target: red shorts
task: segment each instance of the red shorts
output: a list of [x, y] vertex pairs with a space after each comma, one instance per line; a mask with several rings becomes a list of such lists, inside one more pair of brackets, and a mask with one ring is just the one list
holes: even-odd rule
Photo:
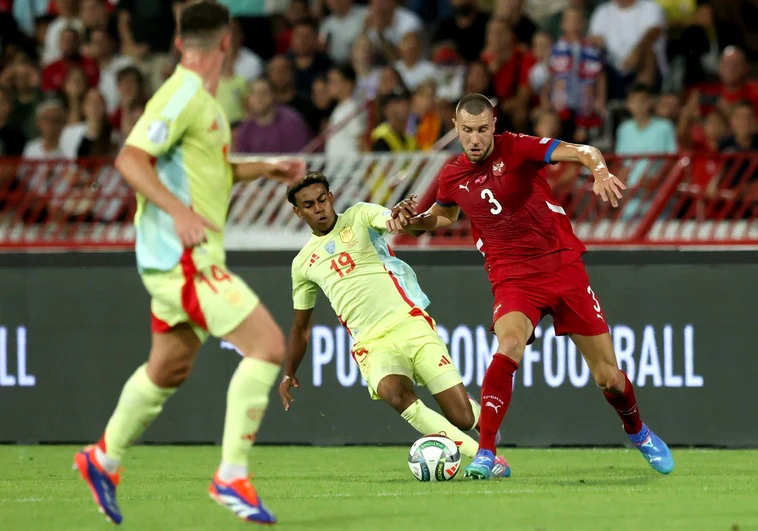
[[[535, 327], [545, 315], [553, 315], [555, 335], [576, 334], [586, 336], [600, 335], [609, 332], [605, 316], [596, 295], [590, 286], [584, 263], [579, 258], [564, 265], [557, 271], [527, 279], [505, 281], [494, 285], [493, 328], [496, 321], [509, 312], [517, 311], [526, 315]], [[529, 344], [535, 339], [533, 335], [528, 342]]]

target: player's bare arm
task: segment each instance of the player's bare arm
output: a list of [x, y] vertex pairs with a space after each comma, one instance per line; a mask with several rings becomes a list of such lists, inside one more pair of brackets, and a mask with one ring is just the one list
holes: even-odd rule
[[285, 411], [288, 411], [294, 399], [290, 393], [291, 387], [299, 388], [299, 383], [295, 375], [298, 368], [304, 359], [307, 348], [307, 344], [311, 334], [313, 309], [306, 310], [295, 310], [294, 315], [293, 323], [291, 327], [287, 344], [286, 352], [284, 376], [279, 386], [279, 392]]
[[232, 170], [235, 183], [236, 182], [255, 180], [262, 177], [277, 181], [288, 185], [299, 181], [304, 177], [306, 168], [305, 161], [301, 159], [291, 159], [274, 161], [268, 160], [264, 160], [240, 162], [232, 162]]
[[626, 189], [622, 181], [610, 172], [607, 164], [600, 150], [592, 146], [560, 142], [551, 155], [551, 162], [578, 162], [591, 171], [594, 178], [593, 192], [605, 201], [610, 201], [613, 207], [618, 207], [618, 201], [622, 196], [621, 191]]
[[220, 233], [220, 228], [196, 213], [183, 203], [162, 184], [153, 167], [152, 156], [139, 148], [127, 144], [121, 151], [115, 161], [115, 166], [130, 186], [143, 195], [150, 202], [156, 205], [171, 216], [174, 222], [175, 229], [180, 240], [185, 247], [193, 247], [206, 241], [206, 228]]
[[420, 232], [432, 231], [450, 226], [457, 221], [460, 213], [460, 209], [457, 205], [443, 206], [438, 203], [434, 203], [427, 211], [410, 217], [398, 215], [393, 211], [393, 217], [387, 223], [387, 231], [392, 234], [404, 233], [411, 234], [417, 234]]

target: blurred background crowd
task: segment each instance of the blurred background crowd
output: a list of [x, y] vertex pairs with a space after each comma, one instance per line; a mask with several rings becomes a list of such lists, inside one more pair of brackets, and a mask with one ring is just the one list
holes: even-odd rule
[[[233, 47], [226, 60], [218, 95], [234, 131], [234, 151], [250, 153], [316, 152], [337, 153], [458, 149], [457, 142], [439, 142], [451, 130], [455, 103], [466, 92], [481, 92], [495, 101], [499, 129], [592, 143], [621, 154], [673, 153], [684, 150], [712, 153], [758, 150], [756, 63], [758, 59], [757, 0], [221, 0], [233, 13]], [[42, 160], [114, 155], [142, 111], [150, 95], [172, 71], [179, 58], [173, 44], [176, 16], [184, 1], [156, 0], [0, 0], [0, 154]]]

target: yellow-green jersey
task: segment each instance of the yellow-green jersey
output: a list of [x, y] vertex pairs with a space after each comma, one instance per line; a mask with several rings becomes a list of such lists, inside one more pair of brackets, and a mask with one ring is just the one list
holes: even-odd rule
[[356, 342], [383, 335], [412, 312], [418, 312], [428, 306], [429, 300], [420, 288], [414, 271], [404, 262], [395, 257], [383, 236], [390, 211], [383, 206], [359, 202], [339, 215], [335, 227], [325, 236], [314, 235], [293, 260], [292, 271], [294, 310], [306, 310], [315, 307], [318, 287], [325, 293], [338, 317]]
[[[185, 204], [223, 230], [226, 221], [233, 180], [228, 154], [231, 137], [229, 124], [221, 107], [213, 96], [203, 87], [203, 79], [193, 71], [178, 65], [172, 76], [163, 84], [149, 101], [143, 114], [126, 140], [126, 144], [144, 150], [155, 158], [155, 169], [162, 183]], [[169, 271], [178, 264], [184, 250], [175, 231], [172, 218], [141, 195], [137, 194], [138, 207], [135, 219], [136, 231], [136, 256], [140, 271], [152, 270]], [[207, 231], [208, 243], [194, 249], [192, 257], [200, 270], [206, 262], [225, 263], [223, 232]]]

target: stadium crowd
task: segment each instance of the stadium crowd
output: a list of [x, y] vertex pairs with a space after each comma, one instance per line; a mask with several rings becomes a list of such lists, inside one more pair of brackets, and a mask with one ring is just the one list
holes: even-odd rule
[[[751, 25], [758, 14], [757, 0], [269, 0], [265, 1], [218, 0], [229, 7], [234, 17], [232, 44], [217, 95], [233, 128], [234, 151], [269, 153], [320, 151], [335, 153], [431, 150], [452, 127], [455, 102], [466, 92], [481, 92], [495, 101], [499, 129], [597, 144], [621, 154], [673, 153], [684, 149], [704, 153], [757, 151], [758, 83], [752, 79], [758, 59], [758, 34]], [[176, 16], [185, 0], [0, 0], [0, 155], [37, 159], [64, 159], [115, 155], [152, 93], [170, 74], [179, 58], [173, 43]], [[457, 151], [456, 141], [444, 148]]]

